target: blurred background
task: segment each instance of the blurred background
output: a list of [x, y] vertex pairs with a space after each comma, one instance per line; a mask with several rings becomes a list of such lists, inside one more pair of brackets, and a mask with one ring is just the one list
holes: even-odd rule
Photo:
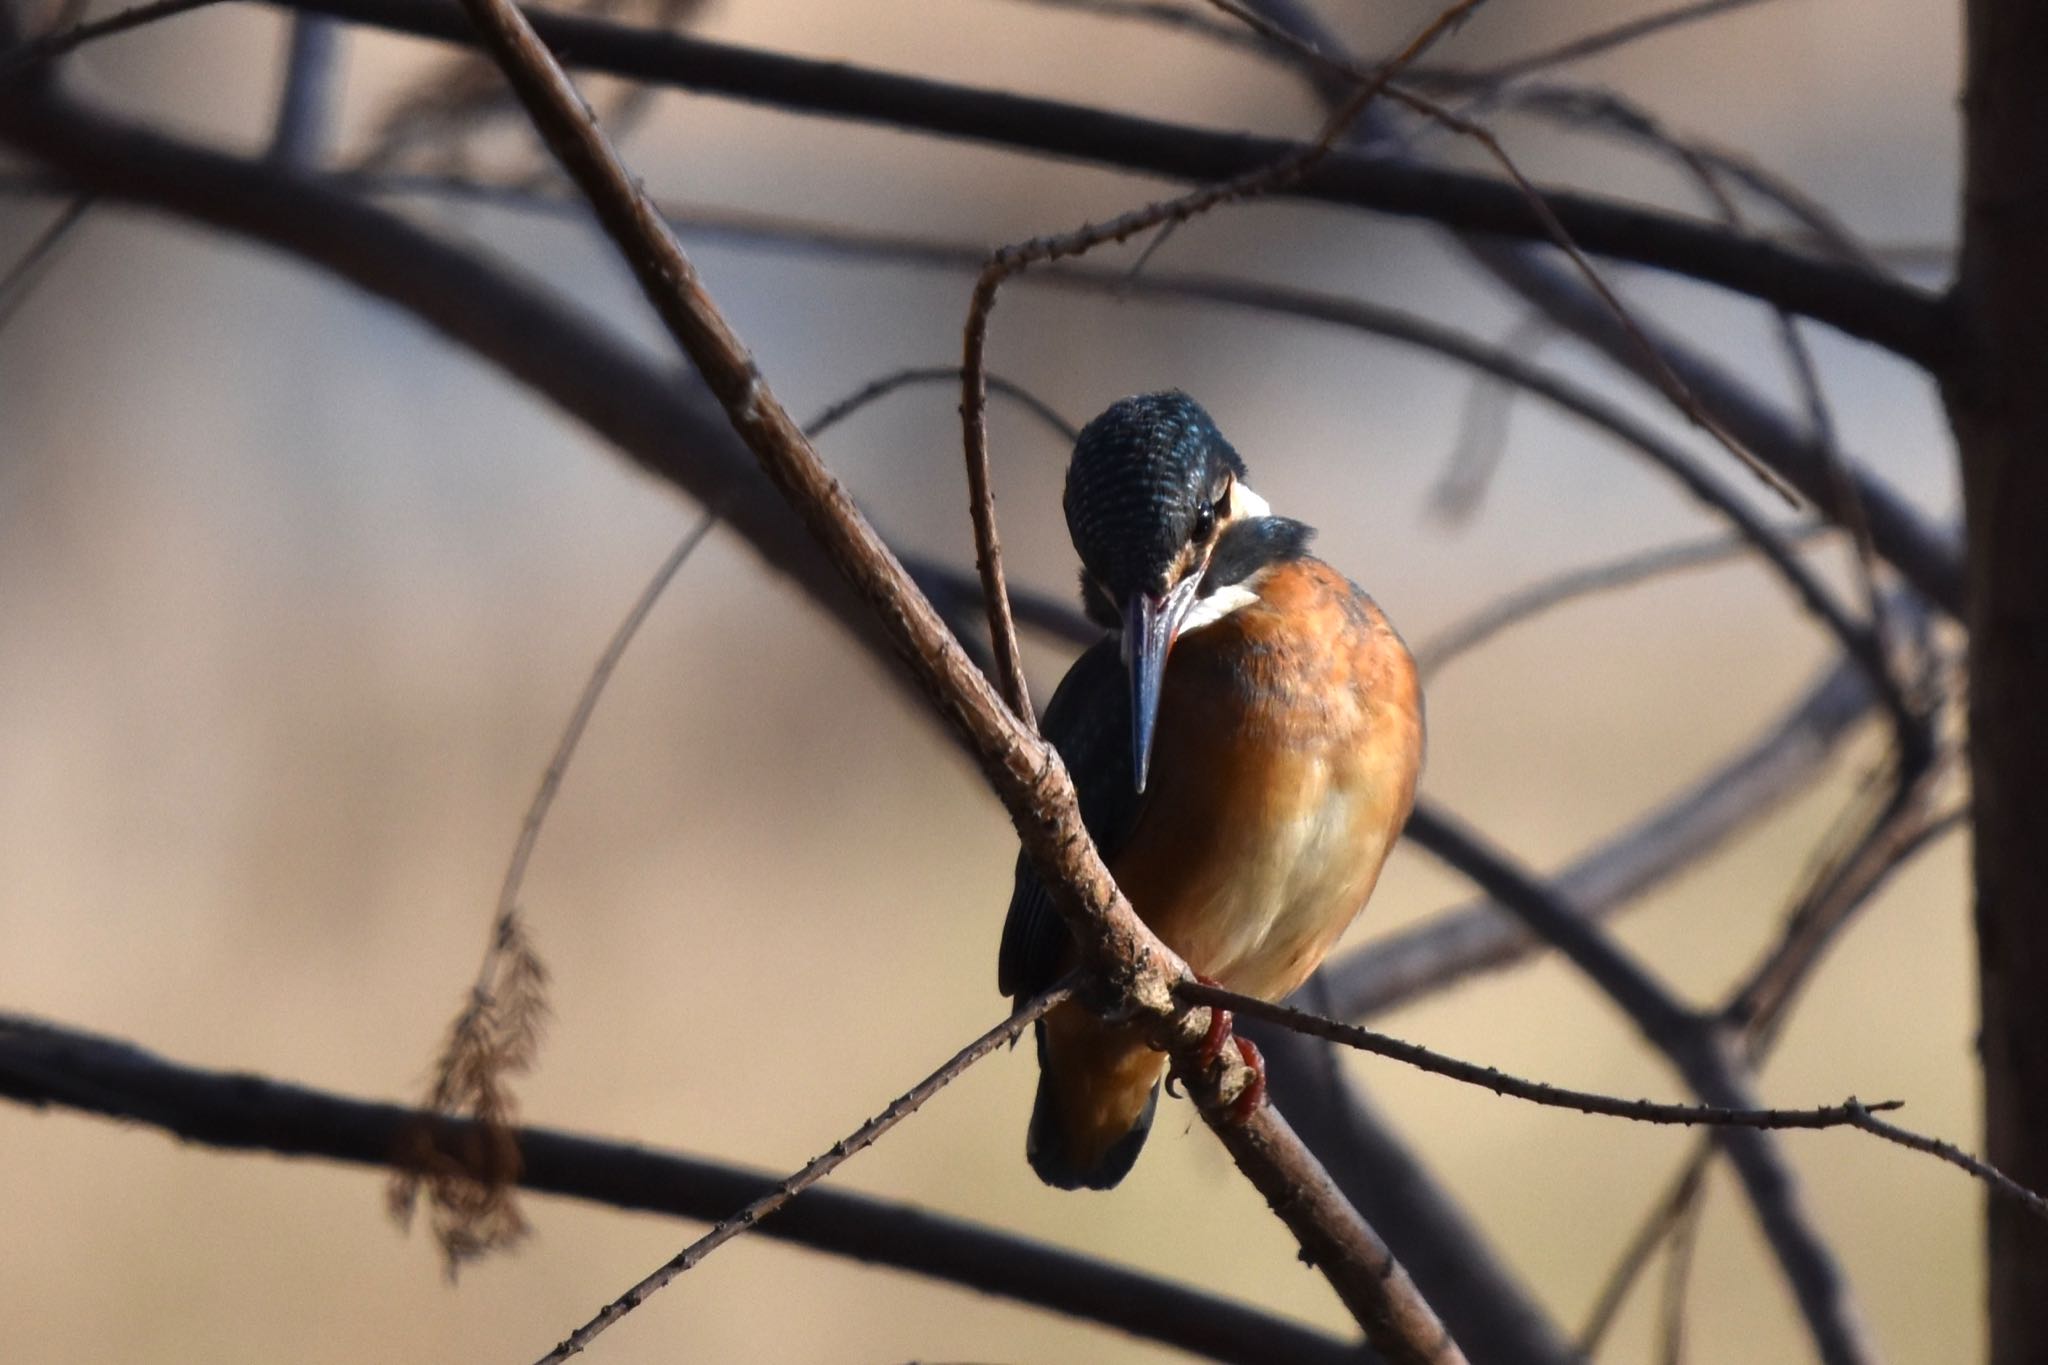
[[[0, 337], [0, 1007], [133, 1039], [176, 1058], [382, 1098], [414, 1098], [474, 968], [519, 818], [596, 652], [695, 510], [529, 393], [389, 308], [288, 260], [182, 223], [101, 206]], [[1003, 1013], [993, 969], [1015, 843], [1004, 814], [948, 740], [847, 635], [722, 532], [684, 569], [611, 684], [540, 844], [524, 903], [553, 978], [554, 1028], [521, 1097], [530, 1120], [785, 1169], [801, 1164]], [[529, 1243], [445, 1283], [430, 1239], [393, 1228], [374, 1172], [197, 1150], [89, 1118], [0, 1107], [0, 1338], [18, 1361], [528, 1359], [696, 1234], [687, 1224], [535, 1198]], [[1122, 394], [1176, 384], [1206, 403], [1275, 507], [1320, 526], [1319, 553], [1368, 586], [1413, 643], [1546, 573], [1716, 528], [1674, 486], [1605, 439], [1523, 401], [1483, 503], [1463, 520], [1432, 510], [1472, 381], [1429, 355], [1283, 318], [1016, 286], [997, 310], [991, 363], [1079, 422]], [[1772, 578], [1740, 564], [1582, 603], [1504, 636], [1433, 681], [1428, 791], [1541, 870], [1556, 867], [1762, 730], [1831, 653]], [[1776, 0], [1572, 67], [1782, 172], [1875, 243], [1940, 246], [1954, 215], [1957, 15], [1904, 0]], [[1169, 1104], [1133, 1177], [1110, 1197], [1043, 1189], [1021, 1153], [1035, 1071], [1027, 1048], [985, 1062], [836, 1180], [1149, 1268], [1342, 1331], [1342, 1310], [1184, 1104]], [[984, 148], [661, 92], [625, 143], [634, 167], [666, 198], [993, 244], [1075, 225], [1160, 196], [1158, 183]], [[1014, 0], [715, 0], [692, 27], [714, 37], [1213, 125], [1306, 135], [1319, 111], [1285, 72], [1190, 37]], [[599, 1343], [601, 1360], [1155, 1360], [1172, 1353], [985, 1297], [749, 1238], [686, 1277]], [[1345, 1061], [1567, 1329], [1581, 1321], [1616, 1253], [1692, 1144], [1689, 1134], [1533, 1108], [1364, 1058]], [[1800, 1008], [1761, 1083], [1775, 1104], [1899, 1097], [1913, 1126], [1974, 1146], [1976, 1089], [1963, 843], [1951, 839], [1912, 866], [1861, 916]], [[1979, 1352], [1978, 1191], [1957, 1172], [1852, 1133], [1802, 1133], [1784, 1141], [1892, 1359], [1963, 1360]], [[965, 273], [793, 256], [685, 234], [713, 291], [799, 417], [898, 366], [956, 363]], [[1174, 233], [1152, 264], [1228, 271], [1402, 305], [1492, 338], [1513, 333], [1522, 313], [1433, 230], [1325, 207], [1234, 206]], [[1871, 726], [1817, 788], [1617, 921], [1620, 936], [1696, 1000], [1711, 1001], [1757, 955], [1884, 738]], [[1550, 960], [1484, 978], [1379, 1022], [1400, 1036], [1565, 1086], [1677, 1098], [1679, 1083], [1573, 970]], [[245, 151], [267, 140], [287, 24], [274, 11], [223, 5], [87, 49], [67, 66], [79, 95]], [[971, 557], [952, 390], [904, 392], [834, 430], [823, 451], [899, 544], [966, 565]], [[1949, 437], [1919, 372], [1810, 328], [1845, 446], [1935, 516], [1954, 512]], [[1805, 1359], [1807, 1340], [1738, 1190], [1714, 1178], [1689, 1318], [1696, 1360]], [[551, 282], [664, 353], [638, 292], [582, 221], [417, 201], [407, 207]], [[1074, 572], [1058, 507], [1062, 443], [999, 401], [995, 473], [1012, 580], [1066, 595]], [[1788, 403], [1795, 401], [1761, 309], [1617, 266], [1628, 298]], [[446, 70], [447, 50], [358, 30], [343, 39], [338, 159], [360, 156], [397, 102]], [[1697, 208], [1685, 183], [1641, 154], [1506, 121], [1508, 146], [1540, 178]], [[1488, 7], [1438, 55], [1476, 65], [1543, 48], [1650, 8], [1639, 1], [1536, 0]], [[1430, 858], [1399, 850], [1351, 947], [1469, 895]], [[1322, 11], [1366, 52], [1395, 48], [1435, 7], [1327, 2]], [[0, 200], [0, 261], [19, 254], [59, 205]], [[1602, 1359], [1651, 1359], [1655, 1293], [1642, 1293]], [[1542, 357], [1667, 420], [1569, 342]], [[480, 155], [524, 165], [529, 135], [508, 121]], [[1046, 697], [1066, 660], [1035, 648], [1034, 693]], [[1811, 556], [1845, 582], [1833, 541]]]

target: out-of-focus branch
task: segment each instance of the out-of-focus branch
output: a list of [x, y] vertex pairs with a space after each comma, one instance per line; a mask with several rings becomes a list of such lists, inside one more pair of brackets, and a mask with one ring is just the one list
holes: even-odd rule
[[[1589, 596], [1636, 586], [1653, 579], [1691, 570], [1719, 566], [1745, 559], [1755, 548], [1741, 535], [1721, 535], [1667, 544], [1557, 574], [1503, 595], [1417, 644], [1413, 650], [1417, 667], [1426, 682], [1451, 662], [1507, 630], [1525, 624], [1548, 611]], [[1788, 527], [1780, 534], [1787, 545], [1803, 543], [1833, 529], [1821, 522]]]
[[[1508, 858], [1442, 812], [1420, 804], [1409, 824], [1409, 837], [1471, 877], [1564, 954], [1620, 1008], [1707, 1104], [1756, 1109], [1753, 1092], [1727, 1036], [1711, 1021], [1684, 1007], [1652, 974], [1553, 889], [1520, 870]], [[1790, 1167], [1772, 1135], [1758, 1129], [1732, 1129], [1721, 1138], [1826, 1365], [1866, 1365], [1878, 1358], [1838, 1262], [1816, 1229]]]
[[[884, 1265], [1082, 1318], [1212, 1359], [1262, 1365], [1276, 1357], [1328, 1365], [1358, 1365], [1358, 1347], [1269, 1314], [1140, 1272], [904, 1204], [825, 1187], [812, 1190], [760, 1231], [762, 1236], [873, 1264]], [[125, 1042], [12, 1015], [0, 1015], [0, 1096], [29, 1106], [63, 1108], [157, 1128], [186, 1141], [234, 1151], [254, 1150], [385, 1167], [423, 1117], [405, 1106], [354, 1099], [257, 1076], [187, 1067]], [[719, 1219], [775, 1188], [777, 1177], [717, 1161], [542, 1128], [517, 1129], [524, 1189], [708, 1222]], [[453, 1158], [466, 1149], [472, 1125], [445, 1121], [430, 1127], [438, 1148]]]
[[1003, 705], [789, 417], [701, 284], [691, 264], [539, 37], [508, 0], [465, 0], [467, 9], [551, 150], [587, 196], [673, 338], [696, 366], [737, 432], [848, 581], [867, 602], [929, 696], [972, 746], [986, 777], [1011, 814], [1025, 849], [1076, 939], [1083, 961], [1106, 983], [1121, 1007], [1151, 1016], [1156, 1037], [1173, 1046], [1176, 1072], [1193, 1082], [1205, 1117], [1381, 1352], [1395, 1362], [1455, 1362], [1464, 1359], [1399, 1266], [1269, 1105], [1238, 1122], [1227, 1108], [1251, 1079], [1240, 1055], [1228, 1055], [1213, 1066], [1190, 1066], [1207, 1012], [1178, 1009], [1171, 990], [1187, 969], [1139, 920], [1110, 877], [1084, 826], [1074, 789], [1056, 753]]
[[[1063, 263], [1058, 268], [1020, 276], [1054, 286], [1191, 299], [1274, 312], [1350, 328], [1427, 349], [1540, 397], [1609, 434], [1675, 479], [1688, 493], [1734, 524], [1799, 598], [1869, 670], [1895, 714], [1906, 714], [1906, 702], [1893, 682], [1876, 636], [1851, 620], [1819, 578], [1799, 562], [1786, 538], [1674, 441], [1601, 396], [1510, 351], [1401, 310], [1331, 295], [1226, 277], [1152, 272], [1138, 276]], [[920, 238], [809, 227], [747, 215], [724, 214], [682, 219], [750, 240], [776, 242], [829, 252], [847, 252], [941, 266], [979, 264], [980, 254], [970, 248]], [[506, 192], [439, 181], [405, 183], [503, 199]], [[530, 206], [531, 196], [515, 195], [509, 202]]]
[[1337, 1067], [1333, 1048], [1302, 1035], [1249, 1020], [1238, 1025], [1261, 1047], [1272, 1092], [1281, 1097], [1303, 1140], [1322, 1157], [1339, 1186], [1374, 1226], [1380, 1229], [1475, 1365], [1584, 1365], [1531, 1292], [1496, 1253], [1479, 1227]]
[[[1144, 120], [1050, 101], [954, 86], [536, 11], [547, 38], [593, 69], [801, 110], [969, 138], [1191, 180], [1220, 181], [1296, 153], [1298, 144]], [[1701, 222], [1568, 193], [1546, 192], [1545, 202], [1573, 239], [1590, 252], [1669, 269], [1744, 292], [1822, 321], [1937, 369], [1950, 357], [1955, 339], [1944, 304], [1930, 293]], [[1540, 257], [1515, 254], [1497, 238], [1546, 239], [1548, 230], [1515, 187], [1485, 177], [1385, 158], [1339, 154], [1287, 192], [1436, 221], [1476, 237], [1474, 251], [1556, 320], [1640, 375], [1654, 375], [1638, 343], [1576, 279], [1557, 274]], [[1826, 472], [1800, 431], [1727, 373], [1650, 326], [1641, 328], [1651, 347], [1728, 432], [1834, 519], [1845, 515]], [[1951, 614], [1960, 610], [1960, 556], [1951, 535], [1927, 522], [1895, 494], [1872, 481], [1863, 496], [1878, 549]], [[450, 0], [290, 0], [298, 8], [456, 42], [472, 38]]]
[[[1828, 464], [1799, 422], [1716, 361], [1640, 315], [1636, 333], [1617, 325], [1607, 305], [1539, 248], [1488, 234], [1459, 231], [1456, 239], [1473, 260], [1558, 324], [1654, 389], [1660, 384], [1657, 368], [1644, 362], [1641, 343], [1644, 338], [1685, 385], [1742, 445], [1765, 460], [1834, 523], [1849, 525], [1851, 513], [1842, 503]], [[1880, 554], [1900, 569], [1921, 593], [1954, 618], [1963, 611], [1962, 556], [1956, 533], [1927, 519], [1890, 487], [1864, 476], [1857, 491]], [[1341, 57], [1346, 47], [1311, 7], [1298, 0], [1246, 0], [1249, 5], [1321, 51]], [[1342, 97], [1342, 83], [1310, 71], [1309, 81], [1327, 102]], [[1400, 132], [1382, 121], [1365, 129], [1386, 150], [1401, 143]], [[1870, 271], [1845, 266], [1869, 279]]]
[[[1843, 738], [1871, 711], [1875, 694], [1858, 666], [1845, 661], [1833, 666], [1782, 719], [1730, 760], [1553, 876], [1551, 885], [1580, 913], [1603, 917], [1617, 912], [1655, 885], [1698, 860], [1804, 788], [1821, 772]], [[1545, 947], [1545, 942], [1497, 901], [1484, 901], [1440, 914], [1416, 928], [1363, 947], [1325, 966], [1320, 976], [1330, 996], [1325, 1011], [1338, 1017], [1365, 1019], [1454, 984], [1479, 971], [1507, 966]]]
[[337, 22], [324, 16], [300, 15], [292, 19], [279, 104], [268, 154], [283, 164], [300, 170], [318, 165], [325, 153], [333, 119], [341, 36]]
[[[658, 84], [751, 100], [803, 112], [959, 137], [1187, 181], [1221, 182], [1301, 153], [1303, 145], [1283, 139], [1209, 130], [1042, 99], [875, 71], [535, 9], [530, 17], [545, 41], [575, 66]], [[1589, 252], [1667, 270], [1771, 301], [1933, 367], [1946, 361], [1954, 343], [1947, 315], [1936, 297], [1756, 238], [1742, 238], [1709, 223], [1574, 192], [1545, 191], [1545, 201], [1576, 242]], [[1326, 159], [1286, 194], [1438, 221], [1456, 229], [1545, 241], [1549, 232], [1515, 187], [1480, 175], [1341, 153]], [[465, 45], [475, 39], [454, 0], [270, 0], [280, 6]]]

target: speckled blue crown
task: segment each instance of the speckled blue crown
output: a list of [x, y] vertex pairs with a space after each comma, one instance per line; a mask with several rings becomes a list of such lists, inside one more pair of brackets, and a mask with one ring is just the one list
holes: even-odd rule
[[1224, 468], [1242, 478], [1244, 464], [1200, 405], [1180, 390], [1171, 390], [1120, 399], [1084, 427], [1075, 446], [1065, 485], [1064, 508], [1072, 540], [1087, 572], [1115, 594], [1159, 587], [1178, 549], [1186, 541], [1197, 510], [1210, 496]]

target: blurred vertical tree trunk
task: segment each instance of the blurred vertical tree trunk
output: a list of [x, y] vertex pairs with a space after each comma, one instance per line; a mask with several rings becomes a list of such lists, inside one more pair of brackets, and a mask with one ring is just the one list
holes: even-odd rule
[[[1971, 661], [1970, 721], [1987, 1157], [2029, 1188], [2048, 1189], [2048, 5], [2041, 0], [1969, 0], [1966, 5], [1965, 176], [1958, 297], [1969, 348], [1947, 378], [1947, 404], [1959, 441], [1969, 549], [1968, 584]], [[2048, 1360], [2048, 1225], [2010, 1201], [1990, 1200], [1988, 1212], [1990, 1339], [1993, 1365], [2035, 1365]]]

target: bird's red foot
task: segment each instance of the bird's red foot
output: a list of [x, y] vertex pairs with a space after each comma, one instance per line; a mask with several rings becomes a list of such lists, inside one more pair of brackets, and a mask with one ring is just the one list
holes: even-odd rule
[[[1233, 1016], [1231, 1011], [1219, 1005], [1211, 1005], [1210, 1018], [1206, 1034], [1198, 1054], [1201, 1069], [1206, 1070], [1218, 1062], [1225, 1043], [1233, 1037]], [[1217, 989], [1224, 989], [1215, 979], [1197, 974], [1196, 980], [1202, 984]]]
[[1265, 1067], [1260, 1050], [1248, 1039], [1239, 1037], [1236, 1041], [1249, 1075], [1245, 1084], [1231, 1106], [1229, 1118], [1232, 1123], [1240, 1125], [1249, 1121], [1265, 1101], [1267, 1090]]
[[[1220, 1059], [1224, 1045], [1234, 1038], [1249, 1075], [1238, 1095], [1231, 1103], [1228, 1115], [1229, 1121], [1236, 1124], [1246, 1123], [1264, 1102], [1267, 1089], [1264, 1062], [1259, 1050], [1250, 1040], [1234, 1035], [1232, 1011], [1212, 1004], [1209, 1026], [1198, 1054], [1201, 1068], [1206, 1071]], [[1198, 974], [1197, 981], [1222, 990], [1221, 983]]]

